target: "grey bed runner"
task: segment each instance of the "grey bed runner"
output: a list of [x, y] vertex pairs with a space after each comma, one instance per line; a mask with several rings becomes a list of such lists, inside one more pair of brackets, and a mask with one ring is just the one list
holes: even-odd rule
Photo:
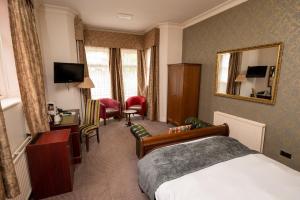
[[155, 150], [147, 155], [142, 159], [138, 163], [139, 184], [142, 190], [148, 195], [151, 200], [155, 199], [155, 192], [162, 183], [175, 179], [187, 174], [206, 168], [215, 164], [250, 154], [257, 153], [257, 152], [248, 148], [233, 138], [222, 136], [215, 136], [217, 137], [212, 137], [196, 142], [164, 147]]

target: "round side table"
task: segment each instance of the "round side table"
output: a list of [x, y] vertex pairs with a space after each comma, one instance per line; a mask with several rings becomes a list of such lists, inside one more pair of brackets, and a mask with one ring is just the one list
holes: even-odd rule
[[135, 110], [124, 110], [123, 113], [125, 114], [127, 121], [126, 125], [128, 126], [128, 127], [132, 125], [131, 120], [131, 115], [135, 114], [136, 113], [138, 112]]

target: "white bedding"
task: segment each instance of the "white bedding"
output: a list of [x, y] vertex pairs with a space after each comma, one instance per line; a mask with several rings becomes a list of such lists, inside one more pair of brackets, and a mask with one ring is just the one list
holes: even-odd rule
[[155, 194], [157, 200], [251, 200], [300, 200], [300, 173], [284, 165], [261, 154], [251, 154], [214, 165], [212, 166], [164, 183], [160, 185]]

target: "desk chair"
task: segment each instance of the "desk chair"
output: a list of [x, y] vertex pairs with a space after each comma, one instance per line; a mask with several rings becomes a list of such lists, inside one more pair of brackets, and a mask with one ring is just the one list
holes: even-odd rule
[[[79, 129], [80, 131], [80, 138], [83, 136], [85, 136], [86, 140], [86, 145], [87, 153], [89, 150], [89, 138], [95, 136], [97, 136], [97, 141], [99, 144], [99, 130], [100, 122], [99, 120], [100, 104], [99, 100], [94, 100], [88, 99], [86, 105], [85, 113], [84, 118], [83, 124], [81, 125]], [[93, 133], [96, 131], [96, 134]]]

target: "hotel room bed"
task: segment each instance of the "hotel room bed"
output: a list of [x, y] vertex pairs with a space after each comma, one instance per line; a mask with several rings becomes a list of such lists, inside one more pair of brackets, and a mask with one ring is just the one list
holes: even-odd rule
[[150, 199], [163, 200], [201, 200], [220, 199], [224, 200], [241, 199], [260, 199], [267, 200], [272, 199], [293, 200], [300, 199], [300, 173], [255, 151], [251, 150], [236, 140], [232, 138], [221, 136], [214, 136], [163, 147], [154, 150], [141, 159], [138, 164], [139, 178], [139, 183], [142, 190], [147, 194]]

